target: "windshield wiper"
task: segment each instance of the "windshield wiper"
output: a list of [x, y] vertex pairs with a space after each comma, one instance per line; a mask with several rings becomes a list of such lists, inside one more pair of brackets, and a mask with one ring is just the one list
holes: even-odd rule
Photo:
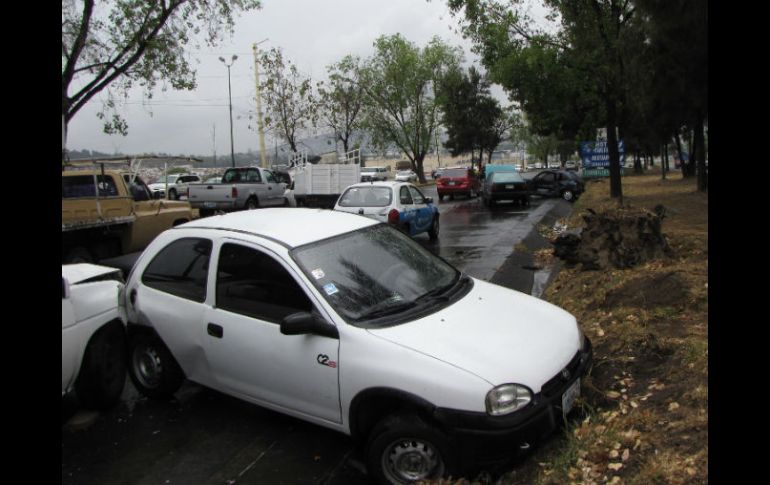
[[398, 303], [392, 303], [389, 299], [376, 305], [367, 311], [359, 315], [354, 321], [361, 321], [367, 319], [384, 316], [400, 312], [416, 306], [415, 301], [405, 301]]
[[447, 294], [460, 283], [464, 283], [468, 277], [458, 273], [458, 277], [448, 284], [433, 289], [417, 298], [416, 301], [435, 300], [449, 301], [450, 297]]

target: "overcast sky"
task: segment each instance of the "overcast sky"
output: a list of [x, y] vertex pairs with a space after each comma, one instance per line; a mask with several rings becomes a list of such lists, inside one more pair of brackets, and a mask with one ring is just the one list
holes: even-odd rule
[[[286, 57], [315, 82], [325, 77], [326, 66], [349, 54], [367, 57], [373, 53], [373, 42], [378, 36], [399, 33], [422, 48], [436, 34], [449, 44], [462, 46], [467, 63], [477, 59], [470, 51], [471, 43], [460, 36], [457, 19], [451, 16], [444, 0], [266, 0], [262, 0], [263, 9], [244, 14], [237, 19], [233, 37], [225, 39], [217, 48], [190, 52], [192, 58], [201, 61], [197, 65], [197, 89], [193, 91], [157, 91], [151, 100], [144, 99], [140, 90], [135, 91], [120, 109], [129, 126], [127, 136], [102, 134], [102, 125], [96, 116], [104, 97], [97, 96], [73, 118], [68, 128], [68, 149], [88, 149], [109, 153], [120, 152], [125, 154], [156, 153], [212, 155], [215, 149], [218, 157], [230, 154], [230, 141], [227, 78], [227, 69], [217, 58], [222, 56], [229, 60], [234, 53], [239, 57], [231, 67], [234, 141], [235, 152], [258, 151], [258, 137], [256, 132], [255, 107], [255, 83], [252, 45], [267, 38], [258, 48], [265, 49], [280, 47]], [[274, 144], [269, 134], [266, 141], [269, 149]], [[503, 100], [502, 90], [495, 93]]]

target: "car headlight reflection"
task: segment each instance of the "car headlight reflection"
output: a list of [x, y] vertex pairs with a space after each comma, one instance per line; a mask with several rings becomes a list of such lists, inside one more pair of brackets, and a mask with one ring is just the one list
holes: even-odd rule
[[504, 415], [518, 410], [526, 406], [532, 400], [532, 394], [530, 390], [522, 385], [514, 384], [504, 384], [494, 388], [487, 393], [485, 404], [486, 404], [486, 410], [489, 415], [496, 416]]

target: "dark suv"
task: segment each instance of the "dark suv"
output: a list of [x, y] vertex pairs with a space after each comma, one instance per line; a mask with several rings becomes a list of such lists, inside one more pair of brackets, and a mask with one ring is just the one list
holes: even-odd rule
[[530, 183], [531, 191], [532, 195], [537, 195], [545, 197], [560, 197], [568, 201], [574, 201], [578, 196], [584, 192], [585, 186], [583, 180], [576, 172], [565, 170], [544, 170], [533, 178]]

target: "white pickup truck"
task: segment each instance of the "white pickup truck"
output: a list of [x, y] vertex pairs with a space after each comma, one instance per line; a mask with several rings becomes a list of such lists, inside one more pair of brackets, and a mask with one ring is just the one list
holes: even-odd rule
[[89, 408], [104, 409], [116, 404], [120, 397], [126, 380], [127, 354], [127, 344], [125, 326], [122, 322], [121, 309], [118, 304], [119, 291], [124, 287], [119, 269], [83, 263], [62, 266], [62, 396], [74, 390], [81, 405]]
[[270, 206], [283, 206], [287, 204], [284, 195], [286, 184], [280, 182], [271, 171], [258, 167], [236, 167], [225, 170], [220, 184], [189, 184], [188, 199], [192, 208], [198, 208], [202, 217], [218, 211], [228, 212]]

